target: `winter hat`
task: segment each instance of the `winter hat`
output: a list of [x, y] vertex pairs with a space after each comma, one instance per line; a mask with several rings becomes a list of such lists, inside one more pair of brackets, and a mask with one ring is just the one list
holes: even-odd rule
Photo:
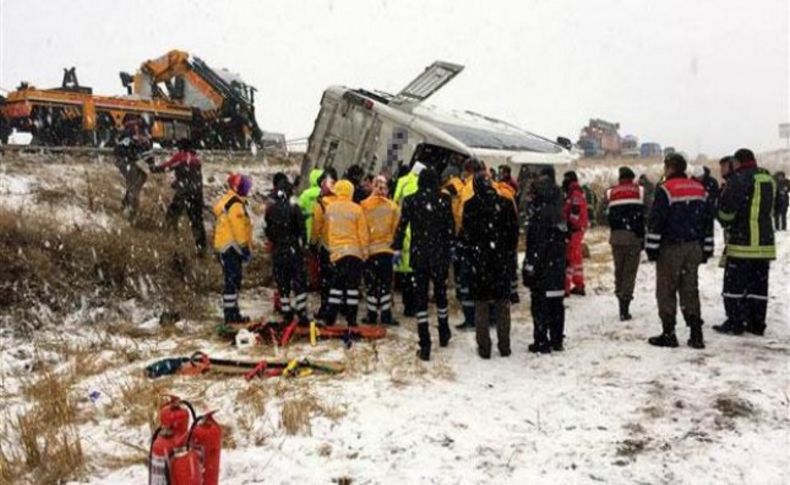
[[229, 187], [240, 196], [245, 197], [249, 194], [252, 186], [252, 179], [248, 176], [237, 173], [233, 173], [228, 176], [227, 182]]
[[741, 148], [735, 152], [734, 157], [738, 162], [743, 164], [756, 161], [754, 153], [750, 150], [746, 148]]
[[624, 166], [619, 168], [618, 175], [618, 179], [621, 180], [633, 180], [635, 177], [635, 173], [628, 167]]
[[352, 198], [354, 191], [354, 186], [349, 180], [343, 179], [334, 184], [333, 190], [335, 194], [339, 197], [348, 198]]
[[410, 172], [416, 175], [420, 175], [422, 171], [426, 169], [426, 165], [419, 161], [416, 161], [412, 167]]
[[431, 168], [425, 168], [419, 173], [418, 184], [419, 189], [427, 190], [438, 190], [439, 184], [439, 177], [435, 170]]
[[556, 180], [556, 174], [555, 170], [553, 166], [546, 166], [540, 170], [540, 174], [541, 176], [545, 176], [551, 180], [554, 181]]
[[275, 190], [278, 190], [283, 184], [288, 182], [288, 179], [286, 174], [282, 172], [278, 172], [274, 174], [273, 179], [273, 186]]

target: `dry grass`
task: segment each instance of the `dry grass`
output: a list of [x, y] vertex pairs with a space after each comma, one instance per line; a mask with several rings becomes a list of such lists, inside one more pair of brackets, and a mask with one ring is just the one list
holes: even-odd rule
[[322, 416], [336, 422], [347, 414], [347, 410], [342, 406], [332, 406], [322, 402], [314, 395], [308, 392], [305, 392], [298, 396], [285, 400], [281, 408], [280, 427], [289, 435], [304, 434], [311, 435], [311, 421], [314, 416]]
[[151, 433], [156, 429], [159, 404], [162, 402], [162, 397], [168, 394], [168, 388], [163, 380], [152, 380], [142, 377], [137, 377], [122, 382], [119, 386], [119, 394], [114, 400], [107, 413], [109, 418], [121, 418], [126, 426], [137, 427], [146, 425]]

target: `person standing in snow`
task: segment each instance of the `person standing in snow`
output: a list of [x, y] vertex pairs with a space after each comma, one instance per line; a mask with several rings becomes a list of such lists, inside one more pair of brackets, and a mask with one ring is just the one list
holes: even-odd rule
[[248, 214], [246, 198], [252, 188], [252, 180], [247, 176], [234, 173], [229, 176], [227, 182], [228, 190], [212, 208], [217, 220], [214, 235], [214, 246], [223, 269], [224, 279], [224, 288], [222, 298], [224, 318], [226, 323], [234, 323], [250, 321], [247, 317], [241, 315], [238, 302], [242, 281], [242, 266], [250, 262], [252, 255], [252, 225]]
[[[508, 216], [512, 215], [516, 221], [516, 229], [518, 229], [518, 214], [517, 191], [514, 186], [506, 181], [498, 181], [491, 184], [498, 195], [509, 203], [505, 208], [513, 214], [508, 214]], [[509, 298], [511, 304], [516, 304], [520, 302], [518, 291], [518, 258], [516, 245], [511, 250], [508, 258], [509, 260], [506, 277], [509, 281], [510, 285], [510, 293]], [[511, 177], [511, 180], [515, 184]]]
[[127, 122], [120, 138], [113, 150], [115, 158], [115, 164], [124, 179], [125, 193], [122, 202], [122, 212], [129, 221], [134, 222], [139, 209], [140, 194], [148, 176], [145, 171], [138, 163], [144, 159], [149, 163], [153, 162], [152, 142], [140, 119]]
[[787, 218], [788, 206], [790, 202], [790, 183], [786, 177], [785, 172], [780, 171], [775, 174], [776, 188], [777, 186], [774, 212], [775, 228], [776, 231], [785, 231], [787, 228]]
[[776, 259], [776, 252], [772, 216], [774, 208], [775, 181], [769, 172], [758, 167], [752, 150], [743, 148], [734, 153], [733, 172], [727, 180], [726, 187], [720, 197], [718, 218], [728, 234], [723, 296], [727, 319], [725, 323], [712, 327], [720, 333], [739, 335], [746, 331], [761, 336], [765, 333], [768, 297], [770, 261]]
[[[475, 305], [471, 293], [471, 263], [469, 253], [464, 245], [463, 240], [459, 238], [455, 250], [455, 256], [458, 262], [454, 269], [458, 295], [461, 303], [464, 321], [456, 325], [456, 329], [463, 331], [475, 330]], [[476, 174], [485, 170], [479, 160], [472, 158], [467, 158], [464, 162], [463, 180], [458, 199], [458, 212], [455, 220], [462, 221], [464, 204], [473, 197], [474, 193], [473, 181]]]
[[447, 280], [449, 271], [451, 242], [454, 236], [454, 226], [450, 198], [440, 192], [438, 175], [432, 168], [425, 168], [419, 175], [417, 192], [405, 198], [403, 202], [400, 219], [393, 244], [396, 259], [400, 256], [405, 244], [407, 228], [411, 231], [410, 262], [414, 272], [416, 291], [415, 295], [417, 324], [419, 340], [419, 349], [417, 353], [420, 359], [426, 361], [430, 359], [431, 343], [428, 314], [429, 286], [433, 282], [438, 318], [439, 342], [441, 347], [447, 346], [451, 337], [447, 292]]
[[564, 297], [567, 233], [567, 226], [564, 218], [562, 193], [555, 179], [554, 167], [547, 167], [542, 169], [538, 178], [531, 185], [531, 190], [526, 229], [526, 252], [522, 270], [523, 284], [531, 290], [531, 313], [534, 327], [533, 334], [534, 342], [527, 347], [530, 352], [548, 353], [563, 350], [565, 317]]
[[[400, 259], [395, 262], [395, 275], [398, 285], [401, 290], [404, 309], [403, 314], [407, 317], [416, 315], [416, 283], [411, 264], [411, 228], [406, 228]], [[415, 161], [408, 173], [397, 180], [393, 198], [393, 201], [402, 209], [404, 199], [408, 196], [412, 195], [417, 192], [419, 175], [426, 167], [421, 161]]]
[[178, 141], [178, 151], [166, 162], [156, 166], [152, 159], [148, 159], [151, 173], [161, 173], [173, 171], [176, 176], [172, 186], [175, 191], [173, 198], [167, 209], [166, 218], [168, 224], [173, 231], [177, 230], [178, 220], [183, 212], [186, 211], [191, 227], [197, 251], [201, 255], [205, 253], [206, 247], [206, 233], [203, 220], [203, 211], [204, 205], [201, 161], [189, 139], [185, 138]]
[[[328, 298], [328, 313], [326, 321], [329, 326], [335, 324], [338, 313], [343, 314], [349, 326], [356, 326], [359, 301], [359, 289], [369, 242], [369, 233], [364, 213], [361, 207], [353, 201], [354, 185], [349, 181], [344, 179], [337, 182], [334, 186], [335, 199], [327, 205], [320, 224], [325, 226], [326, 241], [332, 266], [332, 278]], [[319, 224], [318, 219], [314, 219], [314, 227]]]
[[485, 176], [479, 174], [474, 177], [474, 196], [464, 204], [461, 237], [469, 253], [472, 269], [471, 292], [475, 305], [476, 338], [480, 357], [488, 360], [491, 356], [491, 346], [490, 329], [492, 317], [489, 310], [493, 307], [497, 332], [497, 342], [500, 355], [505, 358], [511, 354], [510, 339], [510, 296], [511, 292], [510, 269], [518, 240], [518, 223], [513, 200], [500, 196]]
[[705, 233], [704, 250], [706, 253], [713, 254], [715, 250], [714, 239], [715, 211], [718, 204], [718, 200], [720, 192], [720, 188], [717, 180], [710, 175], [710, 169], [706, 166], [695, 166], [693, 177], [702, 184], [706, 191], [707, 197], [707, 203], [709, 208], [712, 212], [709, 218]]
[[330, 166], [324, 170], [323, 174], [319, 177], [318, 182], [321, 192], [313, 208], [312, 226], [310, 238], [310, 242], [318, 256], [320, 280], [320, 306], [316, 316], [317, 319], [326, 320], [329, 309], [328, 299], [330, 286], [332, 281], [332, 266], [329, 253], [326, 227], [323, 223], [325, 214], [329, 205], [336, 199], [333, 189], [336, 178], [336, 171]]
[[305, 220], [306, 232], [306, 238], [309, 240], [312, 230], [312, 220], [314, 207], [321, 193], [321, 189], [319, 184], [319, 180], [324, 171], [315, 167], [309, 174], [309, 187], [302, 191], [299, 197], [299, 204], [302, 210], [303, 216]]
[[587, 201], [579, 183], [575, 171], [569, 171], [564, 174], [563, 181], [563, 190], [565, 195], [564, 212], [570, 236], [567, 248], [566, 279], [565, 286], [566, 296], [571, 294], [583, 296], [586, 294], [585, 289], [583, 262], [583, 245], [584, 235], [588, 225], [588, 218]]
[[272, 271], [278, 289], [283, 317], [289, 324], [296, 316], [300, 325], [306, 325], [310, 322], [307, 313], [307, 285], [304, 264], [305, 232], [303, 215], [300, 207], [291, 202], [292, 187], [284, 173], [274, 177], [277, 181], [272, 194], [272, 202], [267, 208], [265, 215], [265, 235], [273, 246]]
[[388, 198], [388, 187], [387, 178], [378, 175], [373, 182], [372, 194], [362, 202], [361, 206], [364, 212], [370, 236], [367, 250], [368, 256], [365, 272], [366, 292], [368, 313], [366, 323], [375, 324], [379, 322], [384, 325], [392, 325], [396, 323], [392, 317], [392, 301], [393, 253], [392, 246], [400, 215], [400, 211], [397, 205]]
[[646, 213], [649, 213], [652, 208], [655, 192], [656, 188], [655, 185], [646, 174], [642, 174], [639, 178], [639, 185], [644, 188], [645, 200], [645, 207]]
[[607, 190], [605, 204], [607, 208], [607, 217], [611, 231], [609, 240], [612, 250], [614, 266], [615, 286], [615, 294], [618, 300], [620, 321], [632, 320], [629, 308], [633, 295], [640, 259], [641, 251], [644, 243], [645, 227], [644, 189], [635, 183], [635, 174], [629, 167], [620, 167], [619, 171], [618, 184]]
[[665, 158], [665, 180], [658, 185], [650, 214], [645, 246], [649, 261], [656, 262], [656, 294], [659, 315], [662, 325], [662, 333], [647, 340], [652, 345], [662, 347], [678, 347], [678, 342], [675, 332], [678, 295], [683, 316], [690, 329], [689, 346], [696, 349], [704, 349], [701, 312], [698, 285], [698, 267], [711, 255], [703, 251], [706, 228], [711, 212], [707, 204], [707, 195], [702, 184], [686, 176], [687, 161], [680, 153], [672, 153]]

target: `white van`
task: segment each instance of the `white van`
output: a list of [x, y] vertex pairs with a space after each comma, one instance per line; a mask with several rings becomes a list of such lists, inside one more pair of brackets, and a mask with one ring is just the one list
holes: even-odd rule
[[309, 172], [314, 168], [334, 167], [341, 177], [349, 166], [358, 164], [369, 174], [396, 174], [403, 164], [411, 165], [417, 160], [435, 168], [439, 173], [450, 163], [461, 164], [466, 158], [473, 157], [484, 162], [487, 167], [495, 168], [504, 164], [510, 165], [513, 173], [523, 177], [528, 167], [538, 165], [568, 165], [578, 157], [558, 143], [519, 128], [506, 122], [468, 111], [446, 110], [423, 104], [424, 100], [436, 92], [464, 69], [461, 65], [436, 61], [395, 96], [383, 92], [332, 86], [325, 90], [301, 170], [303, 184], [307, 182]]

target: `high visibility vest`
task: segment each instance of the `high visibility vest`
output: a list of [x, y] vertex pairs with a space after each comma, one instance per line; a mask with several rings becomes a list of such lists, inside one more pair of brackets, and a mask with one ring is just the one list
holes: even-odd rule
[[229, 249], [233, 249], [241, 253], [243, 248], [251, 249], [252, 231], [252, 224], [246, 209], [246, 200], [231, 190], [226, 193], [213, 207], [213, 211], [217, 219], [214, 236], [214, 247], [218, 252], [223, 253]]

